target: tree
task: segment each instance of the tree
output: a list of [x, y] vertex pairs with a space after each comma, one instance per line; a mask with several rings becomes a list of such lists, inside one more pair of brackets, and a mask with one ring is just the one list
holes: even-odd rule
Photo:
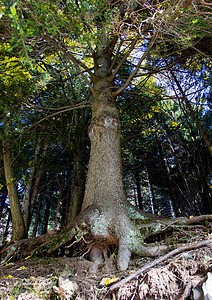
[[[152, 5], [147, 0], [143, 3], [120, 1], [100, 1], [64, 1], [43, 2], [25, 1], [8, 4], [6, 9], [10, 9], [10, 15], [14, 29], [12, 33], [17, 42], [17, 46], [22, 43], [21, 51], [26, 55], [27, 59], [36, 54], [36, 58], [49, 52], [54, 53], [61, 53], [69, 59], [82, 77], [92, 94], [92, 98], [90, 102], [92, 111], [92, 117], [88, 132], [91, 144], [91, 148], [85, 192], [82, 208], [84, 212], [84, 218], [89, 227], [91, 232], [95, 239], [109, 243], [119, 243], [118, 265], [121, 270], [126, 269], [132, 252], [149, 256], [156, 255], [158, 249], [142, 246], [143, 239], [131, 220], [132, 214], [137, 211], [127, 203], [123, 185], [120, 139], [121, 133], [120, 118], [116, 103], [117, 98], [129, 85], [136, 76], [148, 78], [146, 70], [142, 73], [142, 65], [156, 42], [165, 44], [172, 43], [179, 49], [181, 45], [181, 33], [191, 20], [194, 28], [189, 33], [189, 43], [186, 36], [183, 36], [183, 46], [189, 47], [197, 34], [207, 35], [207, 29], [202, 34], [202, 27], [207, 26], [203, 18], [205, 7], [200, 5], [198, 18], [203, 22], [203, 26], [196, 26], [196, 13], [184, 17], [184, 13], [178, 2], [170, 3], [166, 1]], [[136, 66], [127, 78], [121, 78], [121, 68], [127, 59], [131, 59]], [[98, 258], [101, 254], [98, 248], [93, 247], [95, 254], [94, 260]], [[122, 86], [117, 87], [116, 82], [120, 79], [124, 80]], [[207, 10], [211, 7], [207, 5], [205, 14], [208, 18]], [[137, 54], [138, 59], [133, 59], [133, 54]], [[173, 22], [178, 14], [177, 22]], [[177, 25], [177, 34], [174, 26]], [[124, 53], [120, 59], [120, 53]]]
[[2, 147], [6, 185], [7, 187], [13, 226], [12, 241], [22, 239], [26, 236], [26, 232], [20, 203], [19, 201], [17, 188], [16, 184], [17, 178], [14, 178], [12, 144], [13, 139], [16, 130], [19, 130], [22, 121], [18, 112], [19, 106], [19, 97], [30, 92], [26, 85], [32, 83], [30, 74], [27, 70], [21, 63], [18, 57], [11, 56], [9, 51], [10, 45], [6, 43], [1, 46], [1, 51], [2, 60], [0, 77], [1, 97], [1, 102], [0, 107], [2, 115], [2, 131], [0, 136]]

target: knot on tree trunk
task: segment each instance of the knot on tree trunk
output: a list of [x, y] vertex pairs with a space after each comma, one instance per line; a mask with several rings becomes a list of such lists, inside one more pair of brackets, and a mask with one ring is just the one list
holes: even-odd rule
[[93, 138], [92, 137], [101, 133], [105, 130], [112, 130], [117, 132], [118, 131], [120, 127], [120, 123], [116, 116], [112, 115], [113, 114], [108, 114], [108, 112], [102, 112], [105, 114], [95, 118], [94, 117], [88, 129], [88, 132], [89, 138]]

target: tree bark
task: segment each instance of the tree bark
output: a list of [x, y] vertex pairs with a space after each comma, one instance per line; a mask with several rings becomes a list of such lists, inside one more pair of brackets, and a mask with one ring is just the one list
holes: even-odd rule
[[21, 210], [20, 202], [19, 202], [17, 189], [13, 172], [12, 161], [11, 151], [8, 145], [4, 140], [2, 143], [3, 149], [3, 153], [4, 167], [6, 183], [7, 184], [8, 196], [10, 205], [12, 220], [12, 241], [16, 241], [25, 238], [25, 229], [22, 211]]

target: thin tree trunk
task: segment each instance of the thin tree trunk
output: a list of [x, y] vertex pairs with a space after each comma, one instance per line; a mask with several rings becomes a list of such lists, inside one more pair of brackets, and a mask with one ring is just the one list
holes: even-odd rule
[[30, 225], [31, 221], [35, 208], [35, 206], [36, 202], [39, 189], [39, 185], [41, 181], [43, 171], [44, 170], [40, 169], [36, 172], [35, 177], [35, 178], [32, 191], [31, 198], [31, 207], [29, 216], [28, 229], [29, 230]]
[[[34, 181], [31, 193], [31, 201], [29, 217], [28, 226], [27, 230], [29, 230], [29, 228], [33, 214], [35, 206], [35, 203], [37, 199], [38, 192], [39, 190], [39, 185], [43, 176], [43, 164], [41, 163], [39, 167], [34, 176]], [[48, 146], [48, 144], [46, 143], [43, 148], [42, 153], [42, 157], [46, 155]], [[42, 189], [42, 188], [40, 189], [41, 191]]]
[[38, 141], [36, 146], [34, 158], [32, 165], [30, 169], [28, 180], [25, 190], [22, 206], [23, 215], [26, 231], [27, 231], [26, 234], [28, 234], [28, 231], [30, 219], [31, 200], [33, 185], [33, 181], [35, 176], [36, 168], [37, 163], [39, 154], [41, 149], [41, 143], [42, 142]]
[[137, 198], [140, 211], [141, 210], [143, 210], [142, 196], [141, 193], [140, 178], [138, 172], [137, 174], [136, 172], [135, 177], [137, 193]]
[[50, 211], [51, 197], [49, 193], [51, 192], [49, 190], [48, 193], [46, 201], [46, 206], [44, 214], [44, 220], [43, 224], [42, 233], [43, 234], [47, 233], [48, 228], [48, 224]]
[[60, 185], [59, 190], [59, 194], [58, 198], [56, 214], [55, 221], [55, 230], [59, 230], [61, 225], [61, 212], [63, 201], [63, 194], [65, 182], [65, 171], [63, 171]]
[[1, 220], [3, 210], [4, 208], [7, 196], [7, 190], [5, 186], [4, 187], [3, 186], [1, 190], [0, 188], [1, 195], [2, 193], [1, 199], [0, 214], [0, 218]]
[[198, 147], [196, 147], [196, 159], [198, 167], [198, 172], [199, 172], [198, 176], [196, 180], [199, 186], [199, 190], [201, 191], [201, 200], [203, 205], [202, 209], [202, 213], [205, 214], [212, 213], [212, 199], [210, 191], [210, 188], [207, 181], [205, 172], [202, 161], [200, 153]]
[[11, 211], [9, 208], [7, 221], [3, 235], [2, 241], [4, 245], [4, 241], [5, 242], [9, 231], [9, 227], [11, 219]]
[[149, 172], [147, 167], [144, 169], [146, 169], [146, 173], [148, 182], [149, 195], [150, 199], [150, 205], [152, 212], [152, 214], [157, 214], [158, 210], [157, 207], [156, 198], [155, 200], [155, 195], [153, 187], [150, 176]]
[[83, 200], [85, 187], [85, 169], [83, 165], [82, 164], [82, 158], [81, 158], [83, 154], [81, 150], [79, 149], [80, 145], [80, 142], [79, 142], [77, 153], [74, 153], [73, 158], [74, 156], [73, 165], [73, 175], [71, 187], [71, 199], [69, 207], [69, 222], [74, 220], [80, 212]]
[[63, 201], [63, 206], [64, 208], [62, 216], [62, 226], [66, 226], [68, 224], [69, 216], [70, 198], [71, 200], [71, 186], [67, 188], [67, 191], [66, 196]]
[[39, 195], [38, 203], [36, 212], [35, 221], [33, 229], [32, 237], [35, 237], [37, 233], [37, 230], [39, 221], [41, 206], [42, 201], [42, 197], [43, 196]]
[[177, 157], [175, 149], [171, 140], [167, 134], [166, 136], [168, 141], [171, 149], [174, 156], [175, 161], [178, 169], [179, 170], [183, 180], [183, 184], [186, 192], [186, 198], [189, 203], [191, 208], [193, 209], [195, 214], [198, 215], [198, 211], [195, 205], [194, 199], [193, 198], [191, 194], [192, 192], [192, 190], [189, 185], [188, 181], [186, 177], [179, 161]]
[[172, 203], [172, 208], [173, 206], [175, 216], [178, 217], [181, 215], [179, 207], [177, 200], [177, 198], [174, 187], [175, 185], [175, 184], [171, 176], [171, 173], [169, 165], [167, 159], [164, 155], [162, 147], [158, 138], [157, 137], [157, 142], [158, 148], [162, 161], [163, 169], [166, 176], [168, 185], [170, 198]]
[[[192, 126], [190, 122], [189, 121], [187, 114], [184, 108], [181, 103], [180, 98], [179, 100], [179, 104], [181, 108], [187, 123], [191, 131], [191, 136], [193, 137], [193, 141], [191, 138], [191, 144], [193, 145], [193, 149], [189, 148], [187, 150], [190, 154], [191, 159], [190, 160], [193, 167], [193, 169], [197, 167], [199, 174], [195, 177], [199, 177], [195, 180], [199, 185], [201, 191], [201, 187], [203, 188], [204, 192], [199, 194], [199, 193], [196, 194], [197, 196], [200, 213], [207, 213], [212, 210], [212, 206], [211, 201], [212, 196], [210, 190], [209, 184], [207, 182], [205, 171], [203, 166], [202, 161], [201, 155], [199, 150], [199, 146], [197, 142], [196, 135]], [[181, 136], [180, 134], [181, 141], [182, 140], [183, 140]], [[196, 159], [194, 155], [194, 154], [196, 153]], [[198, 164], [196, 165], [195, 163], [194, 165], [194, 161]]]
[[23, 216], [21, 209], [20, 203], [18, 198], [18, 194], [16, 186], [16, 184], [13, 172], [12, 161], [11, 151], [9, 147], [8, 149], [8, 144], [3, 141], [2, 140], [4, 165], [5, 177], [7, 186], [9, 202], [10, 202], [10, 206], [12, 218], [12, 230], [13, 228], [12, 237], [12, 241], [15, 241], [23, 239], [26, 237]]

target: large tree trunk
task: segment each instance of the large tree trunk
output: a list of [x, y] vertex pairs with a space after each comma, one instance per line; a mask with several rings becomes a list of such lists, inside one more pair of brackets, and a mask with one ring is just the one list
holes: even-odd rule
[[18, 194], [15, 180], [13, 172], [12, 162], [11, 151], [8, 145], [5, 141], [2, 142], [3, 152], [4, 166], [5, 176], [8, 192], [8, 196], [10, 205], [12, 220], [12, 241], [16, 241], [25, 238], [25, 229], [23, 217], [20, 204], [18, 197]]
[[88, 131], [89, 136], [91, 143], [91, 148], [85, 193], [83, 204], [83, 209], [84, 209], [92, 205], [100, 207], [109, 208], [114, 205], [114, 208], [125, 199], [125, 196], [123, 188], [122, 173], [121, 154], [120, 141], [120, 134], [121, 130], [120, 126], [119, 115], [112, 92], [113, 87], [112, 84], [107, 81], [107, 74], [110, 64], [110, 58], [104, 53], [100, 53], [96, 58], [96, 63], [98, 67], [97, 76], [97, 81], [94, 86], [96, 94], [93, 98], [92, 107], [92, 119]]
[[[123, 253], [125, 255], [128, 263], [130, 252], [126, 244], [127, 233], [125, 232], [129, 224], [126, 214], [125, 202], [126, 198], [123, 187], [121, 153], [120, 141], [121, 131], [119, 117], [119, 113], [116, 106], [115, 100], [112, 94], [112, 84], [107, 81], [108, 71], [110, 64], [110, 58], [105, 52], [97, 53], [95, 64], [97, 69], [96, 73], [97, 81], [94, 85], [94, 89], [96, 94], [93, 98], [92, 109], [92, 119], [88, 131], [89, 136], [91, 143], [91, 148], [85, 193], [83, 204], [83, 210], [89, 207], [93, 207], [97, 210], [88, 216], [88, 221], [91, 225], [91, 231], [97, 239], [105, 239], [109, 244], [115, 236], [119, 241], [119, 259], [118, 264], [121, 269], [126, 268], [126, 262], [121, 257]], [[114, 232], [114, 237], [109, 232]], [[121, 254], [121, 249], [123, 249]]]
[[[82, 208], [84, 211], [85, 219], [90, 228], [91, 232], [95, 238], [108, 244], [115, 243], [119, 245], [118, 260], [118, 267], [123, 270], [127, 268], [132, 251], [142, 255], [154, 255], [155, 250], [151, 252], [147, 248], [142, 246], [139, 238], [139, 234], [129, 216], [129, 205], [127, 204], [126, 197], [123, 186], [122, 170], [121, 149], [120, 140], [121, 134], [121, 130], [119, 118], [119, 114], [113, 94], [113, 86], [108, 77], [108, 72], [110, 65], [110, 55], [105, 51], [99, 51], [95, 57], [95, 70], [96, 80], [94, 83], [94, 94], [92, 104], [92, 119], [88, 131], [89, 136], [91, 143], [91, 150], [84, 198]], [[94, 249], [92, 256], [98, 261], [99, 257], [98, 249]]]

